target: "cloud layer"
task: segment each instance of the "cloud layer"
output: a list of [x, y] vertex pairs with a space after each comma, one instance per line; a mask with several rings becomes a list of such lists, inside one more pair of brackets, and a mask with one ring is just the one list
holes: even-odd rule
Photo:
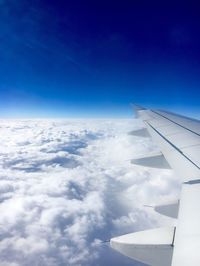
[[162, 217], [145, 207], [144, 204], [153, 204], [177, 197], [179, 192], [179, 185], [178, 180], [170, 170], [160, 170], [144, 168], [132, 165], [129, 159], [157, 150], [156, 146], [147, 138], [134, 137], [127, 133], [142, 126], [138, 120], [14, 120], [6, 121], [1, 119], [0, 124], [1, 137], [0, 142], [1, 151], [0, 156], [0, 253], [1, 265], [9, 266], [46, 265], [52, 266], [71, 265], [133, 265], [132, 261], [114, 252], [107, 245], [100, 242], [114, 236], [148, 228], [167, 223], [173, 223], [168, 219]]

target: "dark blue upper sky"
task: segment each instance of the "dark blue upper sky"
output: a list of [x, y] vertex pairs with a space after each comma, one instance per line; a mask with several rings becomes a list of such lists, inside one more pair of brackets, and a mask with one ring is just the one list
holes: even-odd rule
[[131, 115], [130, 102], [134, 102], [150, 107], [163, 108], [175, 111], [190, 113], [199, 111], [200, 81], [200, 25], [199, 6], [187, 1], [176, 2], [163, 4], [163, 1], [108, 1], [59, 0], [55, 1], [33, 0], [1, 0], [0, 5], [0, 108], [1, 116], [28, 117], [103, 117], [107, 116], [122, 117]]

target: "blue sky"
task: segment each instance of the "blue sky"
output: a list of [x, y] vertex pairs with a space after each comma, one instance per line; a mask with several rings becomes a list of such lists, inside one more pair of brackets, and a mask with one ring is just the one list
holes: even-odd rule
[[0, 101], [0, 109], [1, 117], [129, 117], [133, 114], [129, 104], [133, 102], [153, 108], [161, 108], [197, 116], [199, 112], [200, 58], [199, 46], [200, 42], [200, 20], [197, 6], [173, 2], [173, 5], [146, 1], [44, 1], [24, 1], [5, 0], [0, 3]]

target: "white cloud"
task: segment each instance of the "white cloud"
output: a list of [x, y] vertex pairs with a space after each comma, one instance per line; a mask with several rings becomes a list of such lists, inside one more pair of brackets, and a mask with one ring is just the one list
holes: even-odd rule
[[154, 203], [173, 198], [178, 195], [179, 187], [178, 181], [171, 171], [150, 169], [135, 166], [130, 163], [130, 158], [157, 150], [156, 146], [147, 138], [134, 137], [127, 133], [142, 126], [138, 120], [9, 120], [0, 120], [0, 127], [1, 136], [0, 143], [1, 150], [0, 155], [0, 263], [5, 266], [50, 265], [133, 265], [132, 261], [117, 254], [99, 242], [108, 239], [112, 236], [156, 226], [158, 224], [171, 222], [145, 207], [144, 204]]

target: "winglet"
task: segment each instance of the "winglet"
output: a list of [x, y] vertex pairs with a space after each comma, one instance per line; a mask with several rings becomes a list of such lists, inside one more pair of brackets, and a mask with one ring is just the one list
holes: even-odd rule
[[147, 109], [143, 107], [136, 104], [131, 104], [131, 105], [133, 108], [136, 115], [136, 118], [140, 117], [139, 116], [139, 111], [145, 110]]

